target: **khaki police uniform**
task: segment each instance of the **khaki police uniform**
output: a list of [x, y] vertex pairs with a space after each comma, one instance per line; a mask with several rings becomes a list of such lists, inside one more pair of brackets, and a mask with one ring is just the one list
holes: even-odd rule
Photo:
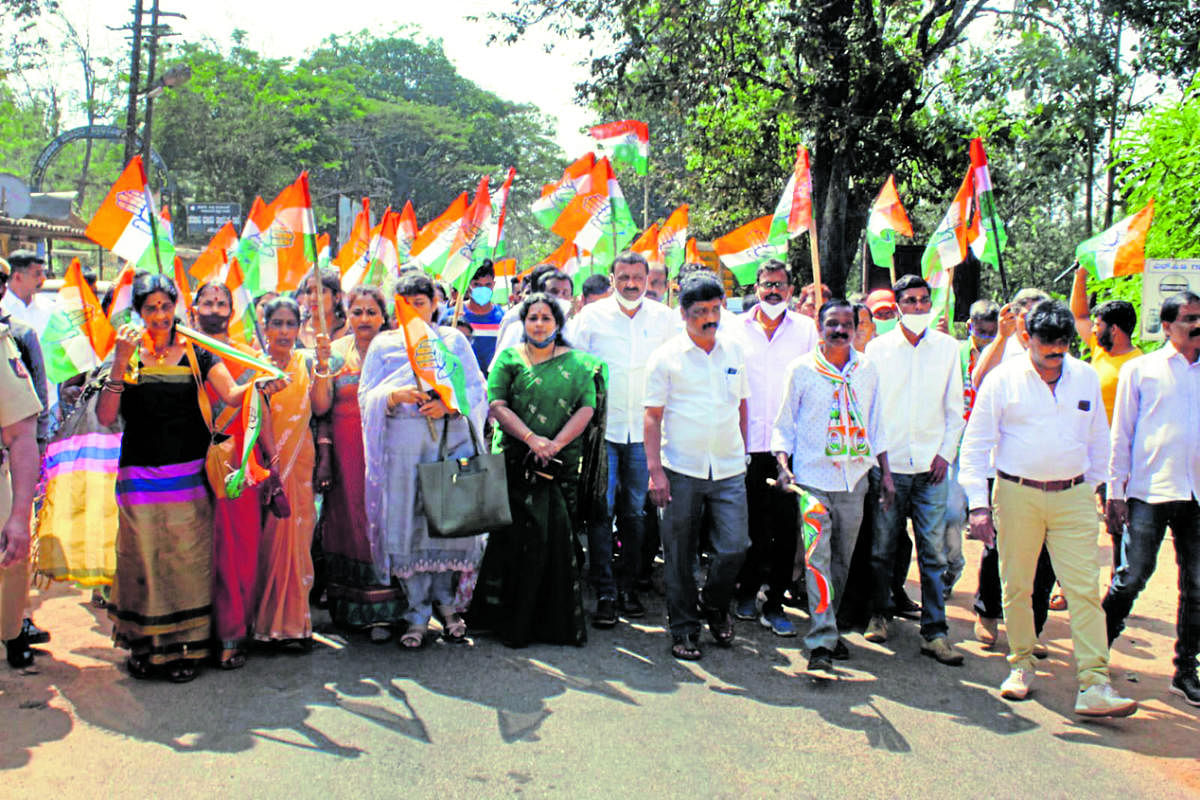
[[[0, 428], [7, 427], [39, 413], [43, 408], [36, 395], [29, 375], [21, 359], [19, 351], [7, 325], [0, 324]], [[25, 560], [0, 569], [0, 640], [7, 641], [19, 636], [27, 600], [29, 581], [28, 573], [29, 561]], [[0, 450], [0, 519], [0, 526], [7, 520], [11, 511], [12, 495], [7, 450]]]

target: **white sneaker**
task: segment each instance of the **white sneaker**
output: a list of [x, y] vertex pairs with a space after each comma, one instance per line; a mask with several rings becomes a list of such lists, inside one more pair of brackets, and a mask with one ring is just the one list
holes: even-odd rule
[[1001, 697], [1012, 700], [1024, 700], [1028, 695], [1035, 677], [1035, 671], [1017, 668], [1012, 670], [1009, 675], [1000, 686]]
[[1078, 692], [1075, 708], [1075, 713], [1085, 716], [1100, 717], [1125, 717], [1133, 714], [1137, 709], [1138, 705], [1135, 700], [1118, 696], [1109, 683], [1104, 683], [1091, 686]]

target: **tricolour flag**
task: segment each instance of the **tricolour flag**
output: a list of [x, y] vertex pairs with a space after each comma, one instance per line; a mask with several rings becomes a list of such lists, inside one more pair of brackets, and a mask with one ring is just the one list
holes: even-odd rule
[[176, 251], [173, 234], [173, 225], [171, 215], [168, 207], [164, 206], [158, 211], [155, 228], [158, 244], [157, 253], [154, 248], [149, 248], [136, 265], [140, 268], [150, 272], [166, 272], [167, 268], [172, 265], [176, 257]]
[[689, 222], [689, 204], [681, 204], [667, 219], [658, 232], [659, 261], [663, 263], [670, 272], [676, 271], [684, 264]]
[[979, 260], [990, 265], [995, 269], [999, 269], [999, 260], [1007, 241], [1007, 236], [1002, 222], [997, 213], [987, 159], [981, 138], [976, 138], [970, 141], [969, 149], [973, 181], [973, 188], [978, 218], [979, 234], [970, 241], [971, 249]]
[[238, 241], [237, 256], [244, 271], [256, 271], [262, 243], [263, 232], [271, 225], [271, 212], [260, 196], [256, 196], [251, 206]]
[[610, 160], [615, 164], [623, 163], [633, 166], [638, 175], [647, 175], [650, 149], [648, 127], [646, 123], [635, 120], [624, 120], [592, 127], [588, 133], [597, 141], [597, 149], [609, 154]]
[[436, 332], [401, 295], [396, 295], [395, 302], [397, 325], [403, 331], [410, 365], [418, 381], [418, 388], [423, 391], [433, 389], [448, 408], [464, 416], [469, 416], [464, 369], [460, 360], [446, 346]]
[[246, 285], [240, 263], [236, 257], [231, 260], [224, 284], [229, 288], [232, 298], [232, 312], [229, 325], [229, 337], [235, 341], [242, 341], [251, 346], [260, 345], [256, 331], [255, 309], [252, 298]]
[[115, 331], [103, 312], [97, 298], [84, 278], [78, 259], [73, 259], [59, 291], [57, 305], [40, 338], [47, 377], [51, 383], [60, 383], [80, 373], [88, 371], [100, 365], [111, 350], [115, 341]]
[[443, 213], [425, 225], [418, 233], [411, 248], [410, 261], [435, 277], [441, 274], [468, 205], [468, 195], [464, 192], [455, 199]]
[[1076, 260], [1090, 271], [1093, 278], [1102, 279], [1144, 272], [1146, 237], [1153, 217], [1154, 199], [1134, 215], [1127, 217], [1101, 233], [1079, 245], [1076, 250]]
[[[161, 221], [152, 228], [152, 218], [158, 221], [141, 156], [134, 156], [111, 188], [84, 232], [88, 238], [129, 262], [140, 264], [148, 256], [152, 262], [150, 269], [159, 271], [160, 260], [155, 259], [153, 231], [161, 227]], [[164, 240], [159, 230], [159, 254], [161, 259]], [[170, 267], [170, 258], [166, 257], [160, 265]]]
[[493, 212], [488, 226], [486, 246], [489, 257], [494, 261], [502, 258], [506, 252], [504, 233], [504, 228], [507, 217], [507, 204], [516, 171], [515, 167], [510, 167], [503, 183], [492, 202]]
[[536, 221], [547, 229], [551, 229], [558, 218], [578, 192], [583, 191], [590, 180], [591, 172], [596, 163], [594, 154], [589, 152], [565, 168], [562, 178], [558, 182], [545, 184], [539, 198], [533, 203], [532, 210]]
[[809, 153], [802, 144], [797, 150], [797, 156], [793, 169], [777, 204], [770, 228], [769, 237], [773, 244], [782, 244], [808, 230], [812, 224], [812, 189]]
[[108, 319], [114, 328], [118, 328], [130, 320], [134, 314], [132, 299], [132, 284], [135, 278], [136, 270], [132, 263], [127, 262], [118, 275], [113, 287], [113, 296], [108, 311]]
[[475, 264], [483, 259], [477, 259], [476, 251], [482, 247], [486, 247], [487, 228], [492, 216], [492, 208], [489, 191], [489, 179], [487, 175], [481, 178], [472, 201], [463, 215], [442, 271], [442, 277], [462, 293], [466, 292]]
[[231, 221], [227, 221], [215, 234], [188, 271], [191, 276], [201, 285], [211, 280], [224, 280], [230, 258], [236, 256], [238, 250], [239, 238], [236, 230]]
[[255, 268], [246, 267], [246, 277], [255, 296], [267, 291], [290, 291], [298, 287], [303, 276], [317, 261], [315, 224], [313, 219], [307, 172], [301, 173], [295, 182], [284, 189], [269, 206], [268, 211], [271, 218], [269, 225], [263, 232]]
[[173, 265], [174, 271], [174, 280], [179, 291], [180, 295], [178, 305], [181, 305], [187, 319], [191, 319], [194, 306], [193, 297], [189, 278], [180, 257], [175, 256]]
[[316, 264], [321, 268], [326, 268], [332, 263], [330, 234], [326, 233], [320, 233], [316, 238]]
[[399, 276], [399, 248], [395, 238], [400, 216], [388, 206], [379, 223], [370, 231], [367, 253], [347, 270], [342, 276], [342, 291], [348, 291], [360, 285], [382, 286], [386, 275]]
[[895, 186], [894, 175], [889, 176], [871, 209], [867, 227], [867, 239], [873, 262], [880, 267], [891, 270], [894, 266], [894, 253], [898, 234], [912, 238], [913, 234], [911, 223], [901, 202]]
[[689, 264], [702, 264], [704, 263], [699, 253], [696, 238], [689, 238], [685, 247], [685, 259], [684, 263]]
[[363, 196], [361, 210], [356, 214], [351, 231], [347, 239], [332, 262], [339, 269], [340, 275], [344, 278], [348, 271], [356, 265], [369, 259], [369, 250], [372, 231], [369, 198]]
[[577, 194], [550, 229], [567, 241], [573, 241], [580, 249], [592, 252], [594, 272], [606, 271], [622, 248], [632, 241], [637, 232], [630, 210], [607, 158], [601, 158], [592, 170], [588, 189]]
[[660, 230], [657, 223], [653, 223], [628, 247], [631, 251], [641, 254], [651, 266], [662, 266], [659, 250], [659, 242]]
[[713, 241], [714, 249], [725, 267], [731, 271], [740, 285], [748, 285], [755, 282], [757, 270], [762, 263], [771, 258], [782, 259], [786, 258], [787, 248], [786, 239], [781, 243], [774, 243], [770, 236], [773, 224], [774, 216], [763, 216]]
[[407, 201], [397, 220], [397, 226], [395, 234], [395, 240], [397, 248], [397, 265], [405, 263], [408, 259], [419, 230], [413, 206], [411, 201]]
[[176, 324], [176, 332], [196, 345], [216, 355], [226, 362], [257, 371], [272, 379], [280, 379], [284, 377], [284, 373], [263, 357], [248, 353], [232, 344], [221, 341], [182, 324]]
[[972, 225], [971, 203], [973, 191], [973, 172], [968, 171], [955, 197], [937, 228], [927, 244], [922, 257], [922, 275], [927, 279], [940, 270], [947, 270], [967, 260], [969, 243], [977, 236], [977, 220]]

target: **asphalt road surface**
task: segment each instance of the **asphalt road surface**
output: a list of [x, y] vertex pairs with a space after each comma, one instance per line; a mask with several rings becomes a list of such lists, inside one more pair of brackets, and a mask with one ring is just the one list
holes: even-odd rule
[[[779, 639], [755, 623], [738, 622], [736, 647], [719, 651], [704, 634], [705, 659], [685, 665], [669, 657], [660, 596], [647, 597], [650, 612], [643, 623], [594, 632], [585, 648], [537, 646], [515, 651], [485, 638], [464, 646], [435, 643], [417, 653], [338, 634], [316, 617], [326, 641], [311, 654], [253, 655], [241, 671], [206, 670], [190, 685], [133, 681], [121, 666], [125, 654], [110, 647], [108, 621], [83, 592], [62, 585], [35, 595], [35, 620], [54, 634], [32, 672], [21, 674], [0, 663], [0, 798], [199, 797], [550, 797], [1200, 797], [1200, 711], [1168, 694], [1176, 601], [1174, 552], [1167, 541], [1156, 572], [1112, 658], [1115, 685], [1143, 705], [1138, 714], [1126, 720], [1083, 721], [1072, 714], [1075, 688], [1067, 614], [1052, 612], [1045, 637], [1050, 649], [1028, 702], [1000, 700], [996, 687], [1008, 672], [1002, 651], [989, 652], [971, 640], [971, 568], [950, 602], [951, 636], [967, 654], [964, 667], [945, 667], [919, 655], [917, 623], [899, 622], [886, 646], [867, 644], [858, 633], [847, 636], [852, 654], [839, 681], [816, 681], [802, 674], [806, 659], [798, 639]], [[968, 565], [978, 563], [978, 544], [967, 543]], [[916, 598], [915, 571], [907, 588]]]

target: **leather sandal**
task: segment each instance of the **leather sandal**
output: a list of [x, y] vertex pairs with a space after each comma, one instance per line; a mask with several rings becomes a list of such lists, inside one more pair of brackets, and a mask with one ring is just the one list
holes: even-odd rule
[[698, 644], [697, 635], [690, 632], [689, 634], [673, 635], [673, 643], [670, 650], [672, 656], [678, 660], [693, 661], [699, 660], [702, 656], [702, 652]]

